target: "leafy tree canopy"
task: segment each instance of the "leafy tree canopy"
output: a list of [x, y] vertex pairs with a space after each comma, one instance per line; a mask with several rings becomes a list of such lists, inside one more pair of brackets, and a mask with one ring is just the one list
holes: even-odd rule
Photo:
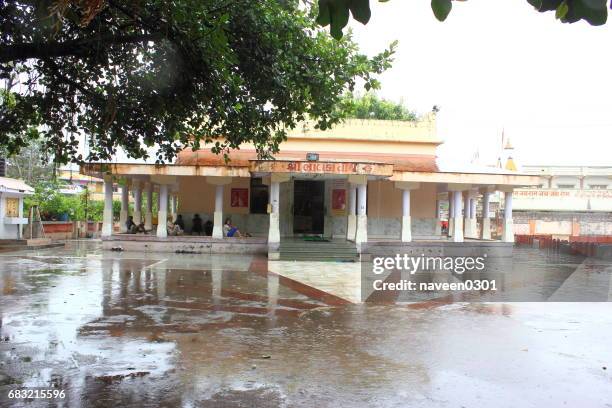
[[[539, 12], [555, 11], [556, 18], [565, 23], [573, 23], [583, 19], [592, 25], [602, 25], [607, 22], [607, 0], [526, 0]], [[364, 24], [368, 22], [371, 16], [370, 0], [318, 0], [319, 10], [317, 21], [320, 25], [325, 26], [329, 25], [332, 36], [339, 39], [343, 36], [343, 28], [347, 25], [351, 15], [356, 20]], [[452, 10], [452, 0], [431, 0], [432, 11], [439, 21], [444, 21]], [[390, 0], [378, 0], [385, 3]], [[612, 9], [612, 0], [609, 5]]]
[[[334, 109], [347, 89], [353, 90], [357, 80], [364, 81], [366, 88], [379, 87], [375, 77], [390, 66], [394, 46], [371, 58], [360, 53], [349, 35], [337, 42], [315, 23], [315, 9], [303, 6], [299, 0], [18, 0], [0, 1], [0, 77], [6, 85], [0, 93], [0, 145], [13, 155], [35, 137], [57, 163], [109, 160], [120, 146], [133, 158], [147, 157], [145, 146], [157, 148], [157, 161], [168, 161], [184, 146], [199, 147], [202, 142], [214, 144], [213, 152], [219, 153], [251, 141], [262, 155], [277, 151], [286, 130], [307, 117], [317, 120], [319, 128], [327, 128], [340, 119], [334, 115]], [[78, 152], [80, 135], [87, 136], [87, 155]]]
[[351, 92], [344, 95], [339, 106], [340, 115], [345, 118], [368, 119], [388, 120], [411, 121], [415, 121], [419, 118], [415, 111], [410, 111], [402, 102], [398, 103], [379, 98], [375, 93], [369, 92], [362, 96], [354, 96]]

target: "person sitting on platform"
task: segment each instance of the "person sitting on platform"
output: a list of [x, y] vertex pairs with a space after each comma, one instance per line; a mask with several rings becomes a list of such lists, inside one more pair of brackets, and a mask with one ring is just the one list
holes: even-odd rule
[[193, 218], [192, 221], [192, 234], [195, 235], [201, 235], [203, 231], [203, 225], [202, 218], [200, 218], [199, 214], [196, 213]]
[[167, 221], [167, 235], [170, 236], [176, 236], [183, 235], [183, 231], [180, 227], [180, 226], [175, 223], [174, 224], [170, 218]]
[[247, 233], [243, 234], [241, 233], [237, 227], [233, 226], [231, 222], [231, 218], [227, 218], [223, 227], [223, 232], [225, 237], [236, 237], [240, 238], [245, 237], [250, 237], [251, 235]]
[[177, 214], [177, 219], [175, 220], [174, 225], [177, 225], [179, 228], [180, 226], [181, 231], [185, 231], [185, 226], [184, 221], [182, 217], [183, 216], [179, 214], [178, 216]]
[[126, 222], [126, 233], [130, 234], [134, 234], [136, 233], [137, 227], [133, 220], [133, 216], [129, 216]]

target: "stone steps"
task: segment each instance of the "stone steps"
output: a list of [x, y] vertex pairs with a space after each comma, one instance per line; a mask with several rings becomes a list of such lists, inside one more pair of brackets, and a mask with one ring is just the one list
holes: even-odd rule
[[291, 241], [287, 242], [281, 242], [279, 250], [280, 254], [280, 260], [313, 261], [344, 262], [354, 262], [359, 260], [359, 254], [354, 243], [343, 241], [317, 242], [316, 241]]

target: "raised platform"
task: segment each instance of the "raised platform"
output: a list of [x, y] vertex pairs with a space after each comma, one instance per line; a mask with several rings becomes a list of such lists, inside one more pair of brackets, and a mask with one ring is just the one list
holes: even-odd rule
[[0, 250], [8, 251], [17, 250], [23, 250], [42, 249], [56, 247], [60, 247], [65, 245], [65, 243], [53, 241], [49, 238], [35, 238], [33, 239], [0, 239]]
[[116, 234], [109, 237], [102, 238], [102, 247], [106, 250], [113, 250], [155, 252], [182, 253], [224, 253], [247, 254], [267, 254], [267, 239], [260, 237], [238, 238], [227, 238], [219, 239], [208, 236], [192, 236], [188, 235], [178, 236], [171, 236], [164, 238], [159, 238], [155, 235], [133, 234]]
[[[113, 250], [176, 253], [203, 253], [268, 254], [267, 238], [262, 237], [236, 238], [228, 238], [218, 239], [207, 236], [192, 236], [188, 235], [159, 238], [155, 235], [131, 234], [115, 234], [108, 238], [102, 238], [104, 250]], [[512, 256], [513, 243], [495, 241], [469, 240], [460, 243], [443, 240], [427, 240], [408, 242], [402, 242], [398, 240], [372, 240], [362, 245], [362, 259], [371, 255], [378, 256], [388, 256], [398, 253], [402, 254], [442, 256], [479, 256], [508, 257]], [[293, 256], [303, 247], [304, 252], [308, 252], [309, 260], [313, 260], [313, 256], [319, 256], [323, 258], [333, 258], [325, 249], [329, 248], [332, 255], [336, 253], [339, 242], [349, 243], [343, 240], [333, 240], [328, 243], [306, 242], [296, 238], [282, 238], [281, 246], [290, 244]], [[285, 259], [299, 260], [294, 256]], [[346, 256], [343, 249], [342, 257]], [[351, 252], [350, 256], [357, 255]]]

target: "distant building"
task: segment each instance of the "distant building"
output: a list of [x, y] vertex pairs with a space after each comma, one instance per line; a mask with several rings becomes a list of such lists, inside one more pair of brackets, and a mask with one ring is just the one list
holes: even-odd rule
[[612, 166], [531, 166], [523, 166], [523, 173], [540, 175], [540, 185], [532, 188], [523, 188], [515, 190], [514, 205], [515, 233], [525, 235], [548, 235], [559, 239], [582, 240], [594, 240], [612, 236]]
[[[67, 167], [59, 169], [57, 178], [68, 184], [60, 189], [61, 194], [74, 195], [84, 192], [87, 189], [90, 195], [90, 199], [100, 201], [104, 200], [104, 180], [96, 177], [81, 174], [78, 169], [72, 169]], [[118, 184], [113, 184], [113, 199], [120, 200], [121, 196]]]

